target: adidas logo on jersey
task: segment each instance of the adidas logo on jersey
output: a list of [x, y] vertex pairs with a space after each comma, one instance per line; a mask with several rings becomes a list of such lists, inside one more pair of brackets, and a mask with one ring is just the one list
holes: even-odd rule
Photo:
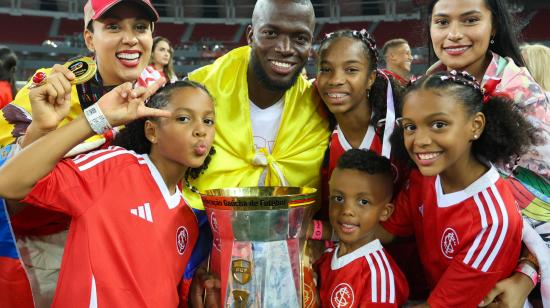
[[146, 220], [150, 222], [153, 222], [153, 219], [149, 203], [145, 203], [145, 204], [136, 208], [130, 209], [131, 214], [132, 214]]

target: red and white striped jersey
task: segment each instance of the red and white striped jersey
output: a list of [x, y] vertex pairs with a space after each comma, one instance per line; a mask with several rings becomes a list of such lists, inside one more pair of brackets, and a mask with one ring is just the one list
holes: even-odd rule
[[391, 257], [387, 254], [378, 240], [373, 241], [352, 252], [338, 258], [338, 246], [334, 249], [328, 249], [315, 264], [318, 276], [319, 290], [322, 307], [336, 307], [340, 308], [361, 307], [396, 307], [405, 303], [409, 292], [406, 279]]
[[60, 161], [52, 172], [39, 181], [23, 202], [67, 213], [72, 217], [53, 307], [177, 307], [180, 300], [178, 288], [198, 235], [198, 227], [196, 218], [183, 199], [179, 190], [171, 194], [157, 169], [146, 155], [139, 155], [118, 147], [112, 147]]
[[[353, 148], [346, 139], [344, 135], [339, 126], [337, 126], [333, 132], [331, 137], [330, 146], [330, 151], [329, 168], [328, 172], [329, 178], [333, 171], [336, 166], [337, 162], [344, 152], [345, 152]], [[357, 148], [367, 150], [371, 150], [375, 152], [380, 155], [382, 155], [382, 142], [381, 138], [377, 135], [373, 126], [369, 125], [367, 132], [362, 140], [361, 145]]]
[[520, 253], [522, 230], [522, 220], [506, 180], [501, 178], [495, 167], [491, 166], [487, 172], [464, 190], [446, 194], [443, 192], [439, 176], [425, 177], [417, 170], [411, 172], [409, 182], [396, 200], [395, 210], [390, 219], [382, 224], [391, 234], [404, 236], [415, 235], [421, 260], [425, 269], [426, 277], [432, 290], [428, 301], [431, 307], [476, 307], [496, 282], [510, 275], [515, 267]]
[[[336, 167], [338, 161], [345, 152], [353, 148], [346, 139], [338, 124], [332, 134], [327, 152], [328, 154], [328, 160], [326, 156], [321, 171], [321, 194], [322, 204], [321, 208], [316, 215], [316, 219], [319, 219], [328, 221], [328, 200], [329, 190], [328, 183], [333, 171]], [[372, 150], [381, 156], [382, 150], [382, 139], [376, 134], [373, 126], [370, 124], [359, 148], [365, 150]]]

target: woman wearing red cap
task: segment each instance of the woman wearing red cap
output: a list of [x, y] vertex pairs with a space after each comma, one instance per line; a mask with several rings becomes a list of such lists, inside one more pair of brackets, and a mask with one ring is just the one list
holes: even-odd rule
[[[26, 86], [17, 93], [15, 100], [0, 111], [0, 164], [7, 159], [38, 138], [57, 127], [56, 121], [49, 122], [41, 120], [41, 113], [32, 114], [29, 96], [29, 87], [45, 84], [46, 91], [41, 99], [48, 100], [53, 108], [61, 106], [71, 106], [68, 115], [60, 122], [59, 126], [65, 125], [80, 115], [84, 109], [94, 104], [105, 94], [116, 86], [126, 82], [134, 82], [147, 65], [151, 54], [153, 24], [160, 17], [149, 0], [133, 1], [89, 0], [84, 7], [84, 40], [93, 57], [90, 62], [82, 61], [73, 64], [72, 71], [63, 65], [56, 65], [51, 68], [40, 69]], [[12, 228], [18, 239], [18, 247], [15, 246], [15, 236], [10, 232], [5, 211], [0, 198], [0, 229], [8, 231], [6, 237], [1, 239], [13, 250], [11, 263], [0, 263], [0, 303], [5, 307], [49, 307], [55, 290], [68, 225], [70, 221], [67, 216], [33, 207], [8, 206]], [[107, 145], [113, 137], [113, 131], [105, 134], [93, 136], [75, 148], [71, 155]], [[21, 264], [25, 264], [28, 276]], [[68, 99], [71, 104], [64, 104]], [[19, 255], [23, 261], [18, 260]]]

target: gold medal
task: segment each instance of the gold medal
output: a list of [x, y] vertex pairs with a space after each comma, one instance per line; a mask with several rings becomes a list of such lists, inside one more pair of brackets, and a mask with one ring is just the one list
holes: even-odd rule
[[70, 70], [75, 74], [75, 78], [71, 82], [71, 84], [80, 84], [84, 83], [92, 78], [95, 74], [97, 70], [97, 66], [95, 62], [92, 58], [88, 57], [83, 57], [70, 61], [63, 65]]

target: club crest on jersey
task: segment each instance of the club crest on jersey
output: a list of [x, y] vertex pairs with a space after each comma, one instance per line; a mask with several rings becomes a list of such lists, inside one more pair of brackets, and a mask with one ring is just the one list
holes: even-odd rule
[[341, 308], [352, 307], [354, 302], [354, 292], [352, 288], [349, 284], [345, 283], [341, 283], [335, 287], [332, 292], [330, 301], [333, 308]]
[[180, 255], [183, 255], [187, 246], [189, 238], [188, 236], [188, 232], [186, 228], [182, 226], [181, 226], [177, 228], [176, 237], [176, 244], [177, 250]]
[[455, 230], [451, 228], [447, 228], [443, 233], [441, 240], [441, 250], [444, 256], [450, 259], [452, 259], [453, 258], [456, 251], [456, 247], [459, 243], [458, 235], [457, 234]]
[[250, 281], [252, 270], [252, 263], [249, 261], [242, 259], [237, 259], [232, 261], [232, 263], [231, 268], [233, 277], [238, 283], [242, 284], [246, 284]]
[[303, 298], [303, 307], [305, 308], [309, 308], [314, 307], [315, 299], [315, 295], [314, 291], [312, 287], [309, 283], [304, 283]]
[[221, 240], [219, 234], [219, 229], [218, 222], [215, 216], [214, 212], [212, 212], [210, 218], [210, 222], [213, 235], [213, 246], [219, 251], [221, 251]]

